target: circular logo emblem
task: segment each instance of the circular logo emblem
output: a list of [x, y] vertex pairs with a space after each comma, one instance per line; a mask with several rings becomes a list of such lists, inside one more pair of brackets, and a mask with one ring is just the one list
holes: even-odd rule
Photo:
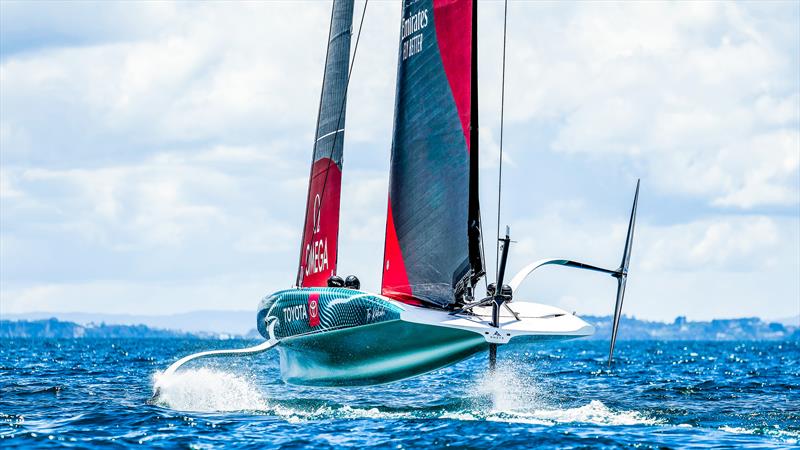
[[312, 300], [309, 304], [309, 312], [311, 317], [317, 317], [318, 305], [317, 301], [316, 300]]

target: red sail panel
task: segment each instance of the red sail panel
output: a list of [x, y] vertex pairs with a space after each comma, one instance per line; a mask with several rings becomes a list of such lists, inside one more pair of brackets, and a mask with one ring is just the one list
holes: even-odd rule
[[354, 0], [333, 0], [330, 28], [313, 154], [297, 277], [297, 286], [326, 286], [328, 277], [336, 273], [337, 253], [344, 130], [344, 126], [353, 8]]
[[472, 1], [456, 0], [433, 0], [437, 40], [444, 68], [458, 112], [468, 149], [470, 141], [469, 132], [470, 128], [472, 89], [471, 69], [472, 61]]
[[405, 0], [402, 13], [393, 140], [382, 294], [401, 301], [443, 307], [459, 302], [482, 273], [482, 256], [480, 252], [480, 223], [477, 197], [477, 101], [474, 34], [476, 5], [470, 0]]
[[387, 218], [386, 235], [383, 270], [383, 283], [382, 295], [397, 299], [410, 304], [419, 305], [422, 303], [413, 297], [406, 270], [402, 254], [397, 237], [391, 207], [391, 199], [387, 211]]
[[338, 165], [328, 158], [322, 158], [314, 163], [312, 173], [309, 192], [308, 211], [304, 228], [303, 254], [300, 263], [300, 272], [301, 286], [326, 286], [328, 277], [335, 274], [336, 267], [340, 204], [341, 172]]

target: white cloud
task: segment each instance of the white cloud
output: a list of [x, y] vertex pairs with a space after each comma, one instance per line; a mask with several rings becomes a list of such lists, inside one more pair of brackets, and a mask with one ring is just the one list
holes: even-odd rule
[[[17, 53], [2, 61], [0, 76], [3, 86], [3, 148], [7, 160], [30, 160], [35, 149], [38, 158], [48, 155], [52, 158], [66, 149], [95, 157], [119, 152], [132, 142], [148, 144], [134, 150], [141, 152], [176, 142], [199, 142], [223, 138], [234, 142], [289, 128], [295, 134], [298, 123], [312, 129], [318, 100], [318, 85], [321, 76], [317, 61], [324, 57], [324, 41], [327, 30], [328, 5], [309, 3], [299, 10], [291, 4], [247, 4], [232, 9], [205, 3], [183, 8], [168, 21], [169, 26], [160, 33], [117, 42], [100, 42], [86, 46], [53, 47], [32, 53]], [[304, 20], [286, 20], [300, 12]], [[139, 5], [131, 5], [132, 11], [139, 11]]]
[[[739, 216], [717, 216], [684, 223], [665, 225], [654, 224], [639, 218], [633, 248], [625, 312], [639, 317], [670, 320], [676, 315], [687, 315], [695, 319], [708, 319], [721, 315], [726, 317], [750, 315], [769, 317], [790, 316], [797, 313], [797, 300], [800, 296], [800, 240], [798, 219]], [[627, 224], [624, 216], [613, 222], [605, 220], [579, 221], [582, 204], [553, 205], [548, 208], [554, 213], [536, 219], [517, 222], [515, 229], [517, 243], [513, 245], [509, 259], [509, 276], [530, 262], [547, 257], [562, 257], [612, 269], [619, 266]], [[612, 309], [616, 283], [608, 276], [559, 267], [546, 267], [536, 271], [518, 290], [516, 298], [557, 304], [569, 310], [585, 314], [608, 314]]]
[[182, 14], [181, 4], [162, 2], [131, 4], [97, 1], [90, 1], [75, 3], [52, 2], [34, 8], [29, 2], [8, 0], [0, 4], [0, 25], [3, 37], [0, 47], [5, 57], [25, 52], [35, 52], [50, 47], [87, 46], [103, 43], [135, 40], [159, 34]]
[[[482, 126], [480, 132], [479, 138], [480, 152], [480, 168], [483, 170], [495, 170], [498, 168], [500, 159], [500, 140], [499, 131], [497, 131], [497, 136], [495, 136], [495, 131], [491, 128], [487, 126]], [[513, 154], [513, 149], [510, 150], [504, 143], [503, 154], [503, 163], [504, 167], [515, 167], [516, 163]]]
[[[258, 193], [271, 192], [276, 198], [272, 205], [280, 205], [283, 177], [275, 176], [287, 167], [280, 159], [280, 151], [238, 147], [215, 147], [190, 154], [182, 153], [159, 153], [139, 164], [94, 168], [68, 169], [30, 169], [10, 168], [5, 171], [19, 180], [19, 186], [10, 191], [15, 198], [23, 194], [33, 200], [25, 202], [8, 202], [5, 214], [21, 213], [34, 204], [43, 216], [37, 219], [30, 216], [24, 218], [31, 222], [77, 230], [88, 240], [99, 240], [105, 245], [120, 248], [135, 246], [175, 246], [211, 234], [235, 235], [230, 228], [250, 227], [242, 223], [263, 214], [256, 223], [279, 220], [279, 214], [264, 214], [264, 205], [258, 205]], [[250, 205], [251, 212], [239, 210]], [[286, 226], [278, 223], [276, 229], [281, 230]], [[236, 236], [238, 242], [249, 242]], [[250, 191], [255, 185], [260, 191]], [[270, 175], [262, 178], [260, 174]]]
[[[786, 38], [780, 15], [796, 16], [796, 5], [775, 13], [770, 21], [762, 20], [743, 3], [702, 3], [691, 6], [663, 3], [597, 4], [555, 9], [537, 3], [511, 5], [514, 14], [510, 27], [507, 102], [507, 119], [517, 122], [550, 121], [556, 133], [550, 148], [561, 152], [637, 161], [663, 193], [699, 196], [712, 204], [746, 209], [766, 205], [792, 206], [800, 200], [797, 183], [800, 147], [800, 85], [795, 51], [786, 51]], [[799, 40], [796, 26], [790, 39]]]
[[77, 312], [88, 311], [115, 314], [169, 314], [197, 310], [255, 310], [260, 298], [267, 294], [261, 277], [250, 276], [224, 276], [192, 281], [138, 283], [119, 281], [99, 281], [88, 283], [55, 283], [26, 287], [5, 287], [0, 305], [2, 315], [35, 311], [52, 312]]
[[11, 174], [7, 170], [0, 168], [0, 198], [10, 198], [19, 197], [23, 194], [21, 192], [14, 188], [13, 183], [11, 179]]
[[745, 217], [739, 217], [706, 219], [684, 224], [646, 228], [643, 232], [648, 234], [647, 246], [640, 251], [642, 269], [650, 271], [705, 271], [709, 270], [738, 271], [774, 269], [778, 262], [774, 256], [779, 246], [786, 243], [791, 236], [791, 228], [785, 227], [781, 230], [776, 221], [767, 217]]

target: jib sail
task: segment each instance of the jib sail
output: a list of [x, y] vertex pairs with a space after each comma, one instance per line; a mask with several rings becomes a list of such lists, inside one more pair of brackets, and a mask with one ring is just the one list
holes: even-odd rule
[[354, 0], [334, 0], [333, 4], [322, 89], [312, 161], [297, 280], [297, 286], [325, 286], [327, 278], [336, 272], [342, 166], [345, 108]]
[[476, 4], [473, 0], [405, 0], [402, 13], [390, 182], [382, 288], [382, 294], [408, 303], [446, 306], [461, 300], [484, 272], [481, 245], [478, 194], [478, 150]]

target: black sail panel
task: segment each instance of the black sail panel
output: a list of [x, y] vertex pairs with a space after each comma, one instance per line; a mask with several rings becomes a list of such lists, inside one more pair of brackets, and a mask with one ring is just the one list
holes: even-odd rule
[[470, 0], [405, 0], [403, 9], [399, 55], [389, 197], [382, 290], [383, 294], [411, 304], [446, 306], [456, 302], [466, 286], [471, 287], [484, 270], [480, 244], [480, 224], [477, 190], [477, 100], [474, 35], [476, 5]]

